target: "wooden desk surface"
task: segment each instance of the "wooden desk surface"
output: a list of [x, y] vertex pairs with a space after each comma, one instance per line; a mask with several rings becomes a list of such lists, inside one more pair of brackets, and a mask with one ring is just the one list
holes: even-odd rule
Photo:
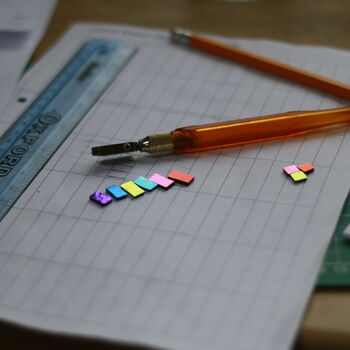
[[[179, 27], [222, 35], [255, 38], [268, 38], [302, 44], [314, 44], [350, 49], [350, 42], [348, 36], [350, 32], [350, 0], [292, 0], [288, 1], [276, 0], [240, 1], [202, 0], [60, 0], [44, 38], [33, 56], [34, 60], [41, 56], [48, 48], [52, 46], [71, 23], [79, 21], [122, 23], [158, 28], [166, 28]], [[296, 349], [328, 349], [350, 349], [350, 292], [345, 290], [316, 290], [312, 297], [297, 340]], [[0, 327], [7, 334], [4, 348], [19, 348], [25, 344], [27, 349], [58, 349], [63, 347], [85, 349], [114, 349], [114, 346], [96, 341], [79, 341], [72, 339], [58, 339], [48, 335], [40, 336], [33, 332], [27, 332], [19, 328], [5, 324]]]

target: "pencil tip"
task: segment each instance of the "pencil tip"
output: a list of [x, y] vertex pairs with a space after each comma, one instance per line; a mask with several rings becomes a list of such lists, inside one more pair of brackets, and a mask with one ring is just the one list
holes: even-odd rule
[[180, 29], [172, 29], [170, 32], [170, 38], [172, 42], [178, 43], [186, 45], [189, 45], [189, 40], [191, 36], [191, 32], [186, 30]]

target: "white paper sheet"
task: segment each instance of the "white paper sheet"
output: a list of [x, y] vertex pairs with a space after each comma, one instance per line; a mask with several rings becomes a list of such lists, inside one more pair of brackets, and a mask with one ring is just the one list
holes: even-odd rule
[[35, 28], [37, 24], [38, 14], [41, 10], [41, 7], [45, 6], [42, 0], [0, 0], [0, 31], [13, 31], [17, 32], [19, 31], [28, 32]]
[[57, 0], [0, 0], [0, 95], [0, 120], [7, 106], [14, 94], [16, 85], [30, 56], [35, 48], [45, 30], [47, 24], [50, 18]]
[[[22, 81], [23, 94], [32, 99], [86, 39], [93, 37], [115, 40], [139, 45], [138, 53], [38, 175], [0, 225], [0, 317], [48, 330], [104, 337], [117, 341], [127, 341], [180, 350], [245, 349], [282, 350], [290, 347], [349, 186], [350, 161], [349, 157], [350, 135], [347, 128], [322, 131], [306, 136], [212, 152], [182, 155], [152, 156], [145, 154], [133, 154], [103, 160], [90, 155], [91, 146], [139, 139], [149, 134], [169, 131], [180, 126], [286, 111], [334, 107], [342, 105], [343, 101], [168, 42], [168, 33], [121, 26], [80, 25], [73, 28], [65, 37]], [[350, 79], [350, 53], [332, 49], [290, 45], [268, 41], [224, 39], [230, 43], [348, 83]], [[188, 172], [197, 178], [189, 187], [176, 186], [167, 191], [156, 190], [136, 200], [126, 199], [102, 209], [87, 199], [91, 193], [142, 175], [149, 176], [156, 171], [165, 175], [172, 169]], [[296, 185], [281, 172], [285, 165], [308, 161], [316, 167], [306, 183]], [[10, 122], [25, 107], [13, 104], [5, 117]]]

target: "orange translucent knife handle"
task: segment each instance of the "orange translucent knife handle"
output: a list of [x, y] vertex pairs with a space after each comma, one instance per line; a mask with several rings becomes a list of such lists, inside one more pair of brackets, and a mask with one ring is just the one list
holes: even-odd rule
[[350, 122], [350, 107], [315, 111], [288, 112], [282, 114], [268, 115], [266, 116], [221, 122], [210, 124], [190, 126], [179, 128], [171, 132], [175, 152], [191, 152], [233, 146], [243, 144], [277, 139], [289, 136], [297, 135], [309, 132], [315, 129], [335, 124]]

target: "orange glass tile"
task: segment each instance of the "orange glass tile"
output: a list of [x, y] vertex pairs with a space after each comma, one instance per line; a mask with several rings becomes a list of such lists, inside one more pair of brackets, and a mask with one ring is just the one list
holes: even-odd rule
[[314, 171], [314, 168], [310, 163], [306, 162], [302, 164], [297, 166], [299, 170], [300, 170], [306, 173], [306, 174]]
[[172, 170], [168, 175], [168, 178], [187, 185], [191, 183], [194, 179], [194, 176], [193, 176], [189, 174], [180, 172], [176, 170]]

